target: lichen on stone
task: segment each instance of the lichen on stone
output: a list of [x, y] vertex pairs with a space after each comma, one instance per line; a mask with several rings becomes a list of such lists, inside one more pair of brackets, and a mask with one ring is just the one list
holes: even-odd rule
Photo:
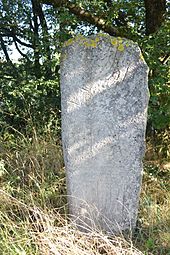
[[126, 40], [125, 38], [117, 37], [112, 37], [109, 35], [104, 33], [100, 33], [96, 35], [95, 35], [92, 37], [86, 37], [82, 35], [79, 35], [74, 38], [69, 39], [69, 40], [64, 43], [64, 47], [70, 46], [71, 45], [77, 42], [80, 46], [90, 48], [96, 48], [99, 42], [102, 41], [102, 37], [103, 39], [104, 40], [108, 40], [113, 46], [117, 47], [117, 50], [121, 52], [122, 52], [126, 49], [125, 48], [129, 47], [132, 43], [130, 40]]
[[118, 47], [118, 51], [124, 51], [124, 45], [122, 44], [121, 43]]
[[141, 52], [140, 53], [140, 59], [143, 61], [145, 61], [143, 56]]
[[110, 38], [111, 37], [107, 34], [103, 33], [98, 33], [98, 37]]
[[83, 45], [87, 47], [93, 47], [91, 48], [97, 47], [97, 44], [99, 40], [97, 40], [98, 38], [94, 39], [88, 39], [84, 40]]
[[116, 44], [117, 46], [118, 42], [116, 38], [112, 39], [111, 40], [111, 44], [115, 46]]
[[121, 37], [117, 37], [117, 40], [120, 42], [118, 43], [123, 43], [123, 39]]
[[77, 42], [79, 45], [87, 47], [93, 47], [91, 48], [97, 47], [97, 43], [100, 41], [99, 37], [94, 38], [96, 39], [87, 38], [81, 35], [80, 35], [78, 36], [77, 36], [74, 38], [69, 39], [69, 40], [64, 43], [64, 47], [70, 46], [71, 45], [75, 42]]
[[131, 46], [130, 45], [130, 42], [126, 42], [125, 45], [127, 47]]
[[64, 47], [70, 46], [71, 45], [75, 42], [79, 41], [79, 42], [83, 40], [84, 40], [84, 36], [80, 35], [77, 36], [73, 38], [71, 38], [65, 42], [64, 43]]
[[73, 38], [71, 38], [64, 43], [64, 47], [66, 47], [72, 44], [73, 42]]

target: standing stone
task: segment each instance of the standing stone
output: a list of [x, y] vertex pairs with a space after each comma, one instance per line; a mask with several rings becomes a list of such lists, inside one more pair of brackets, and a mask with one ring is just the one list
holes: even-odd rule
[[142, 174], [142, 160], [145, 148], [144, 141], [147, 116], [147, 110], [149, 95], [147, 78], [148, 68], [142, 57], [141, 52], [137, 44], [129, 40], [112, 37], [104, 34], [100, 34], [96, 36], [86, 37], [79, 36], [66, 42], [61, 57], [61, 93], [62, 115], [62, 138], [66, 171], [69, 209], [77, 224], [84, 229], [91, 227], [99, 228], [109, 232], [117, 232], [135, 227], [137, 217], [138, 205]]

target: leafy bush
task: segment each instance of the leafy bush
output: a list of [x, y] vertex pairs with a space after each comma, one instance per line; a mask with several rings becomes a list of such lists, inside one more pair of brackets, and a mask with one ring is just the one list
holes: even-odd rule
[[47, 131], [53, 127], [60, 129], [60, 98], [59, 83], [57, 78], [54, 80], [50, 80], [46, 81], [42, 80], [31, 80], [29, 81], [25, 80], [18, 83], [15, 81], [7, 81], [5, 83], [3, 79], [1, 82], [1, 92], [0, 97], [1, 101], [0, 106], [0, 124], [1, 130], [6, 130], [6, 128], [15, 129], [23, 133], [31, 133], [33, 128], [40, 131]]

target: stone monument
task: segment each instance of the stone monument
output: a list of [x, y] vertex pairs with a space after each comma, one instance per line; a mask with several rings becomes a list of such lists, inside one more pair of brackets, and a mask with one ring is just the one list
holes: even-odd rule
[[128, 229], [133, 229], [136, 223], [142, 175], [142, 159], [144, 155], [145, 145], [144, 141], [147, 117], [147, 109], [149, 97], [147, 75], [148, 77], [148, 68], [143, 58], [140, 50], [137, 44], [127, 39], [114, 37], [104, 34], [87, 37], [79, 36], [66, 42], [63, 48], [61, 59], [61, 94], [62, 116], [62, 139], [67, 180], [68, 200], [70, 213], [78, 226], [85, 230], [91, 228], [98, 228], [110, 232], [117, 232]]

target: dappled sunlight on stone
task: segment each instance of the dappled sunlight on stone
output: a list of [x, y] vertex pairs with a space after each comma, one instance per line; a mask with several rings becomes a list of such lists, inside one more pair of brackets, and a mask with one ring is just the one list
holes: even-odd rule
[[[110, 37], [100, 37], [96, 48], [82, 46], [76, 41], [63, 49], [63, 53], [66, 57], [61, 64], [61, 88], [62, 110], [62, 138], [67, 179], [69, 209], [71, 214], [78, 219], [77, 224], [84, 221], [85, 226], [92, 225], [100, 226], [102, 230], [117, 232], [135, 227], [137, 217], [139, 196], [142, 176], [142, 159], [144, 155], [145, 147], [145, 142], [144, 144], [147, 115], [147, 109], [149, 97], [147, 79], [148, 69], [146, 64], [140, 57], [141, 52], [137, 45], [130, 42], [130, 47], [124, 48], [120, 51], [117, 44], [112, 44]], [[88, 220], [85, 215], [89, 216]]]

